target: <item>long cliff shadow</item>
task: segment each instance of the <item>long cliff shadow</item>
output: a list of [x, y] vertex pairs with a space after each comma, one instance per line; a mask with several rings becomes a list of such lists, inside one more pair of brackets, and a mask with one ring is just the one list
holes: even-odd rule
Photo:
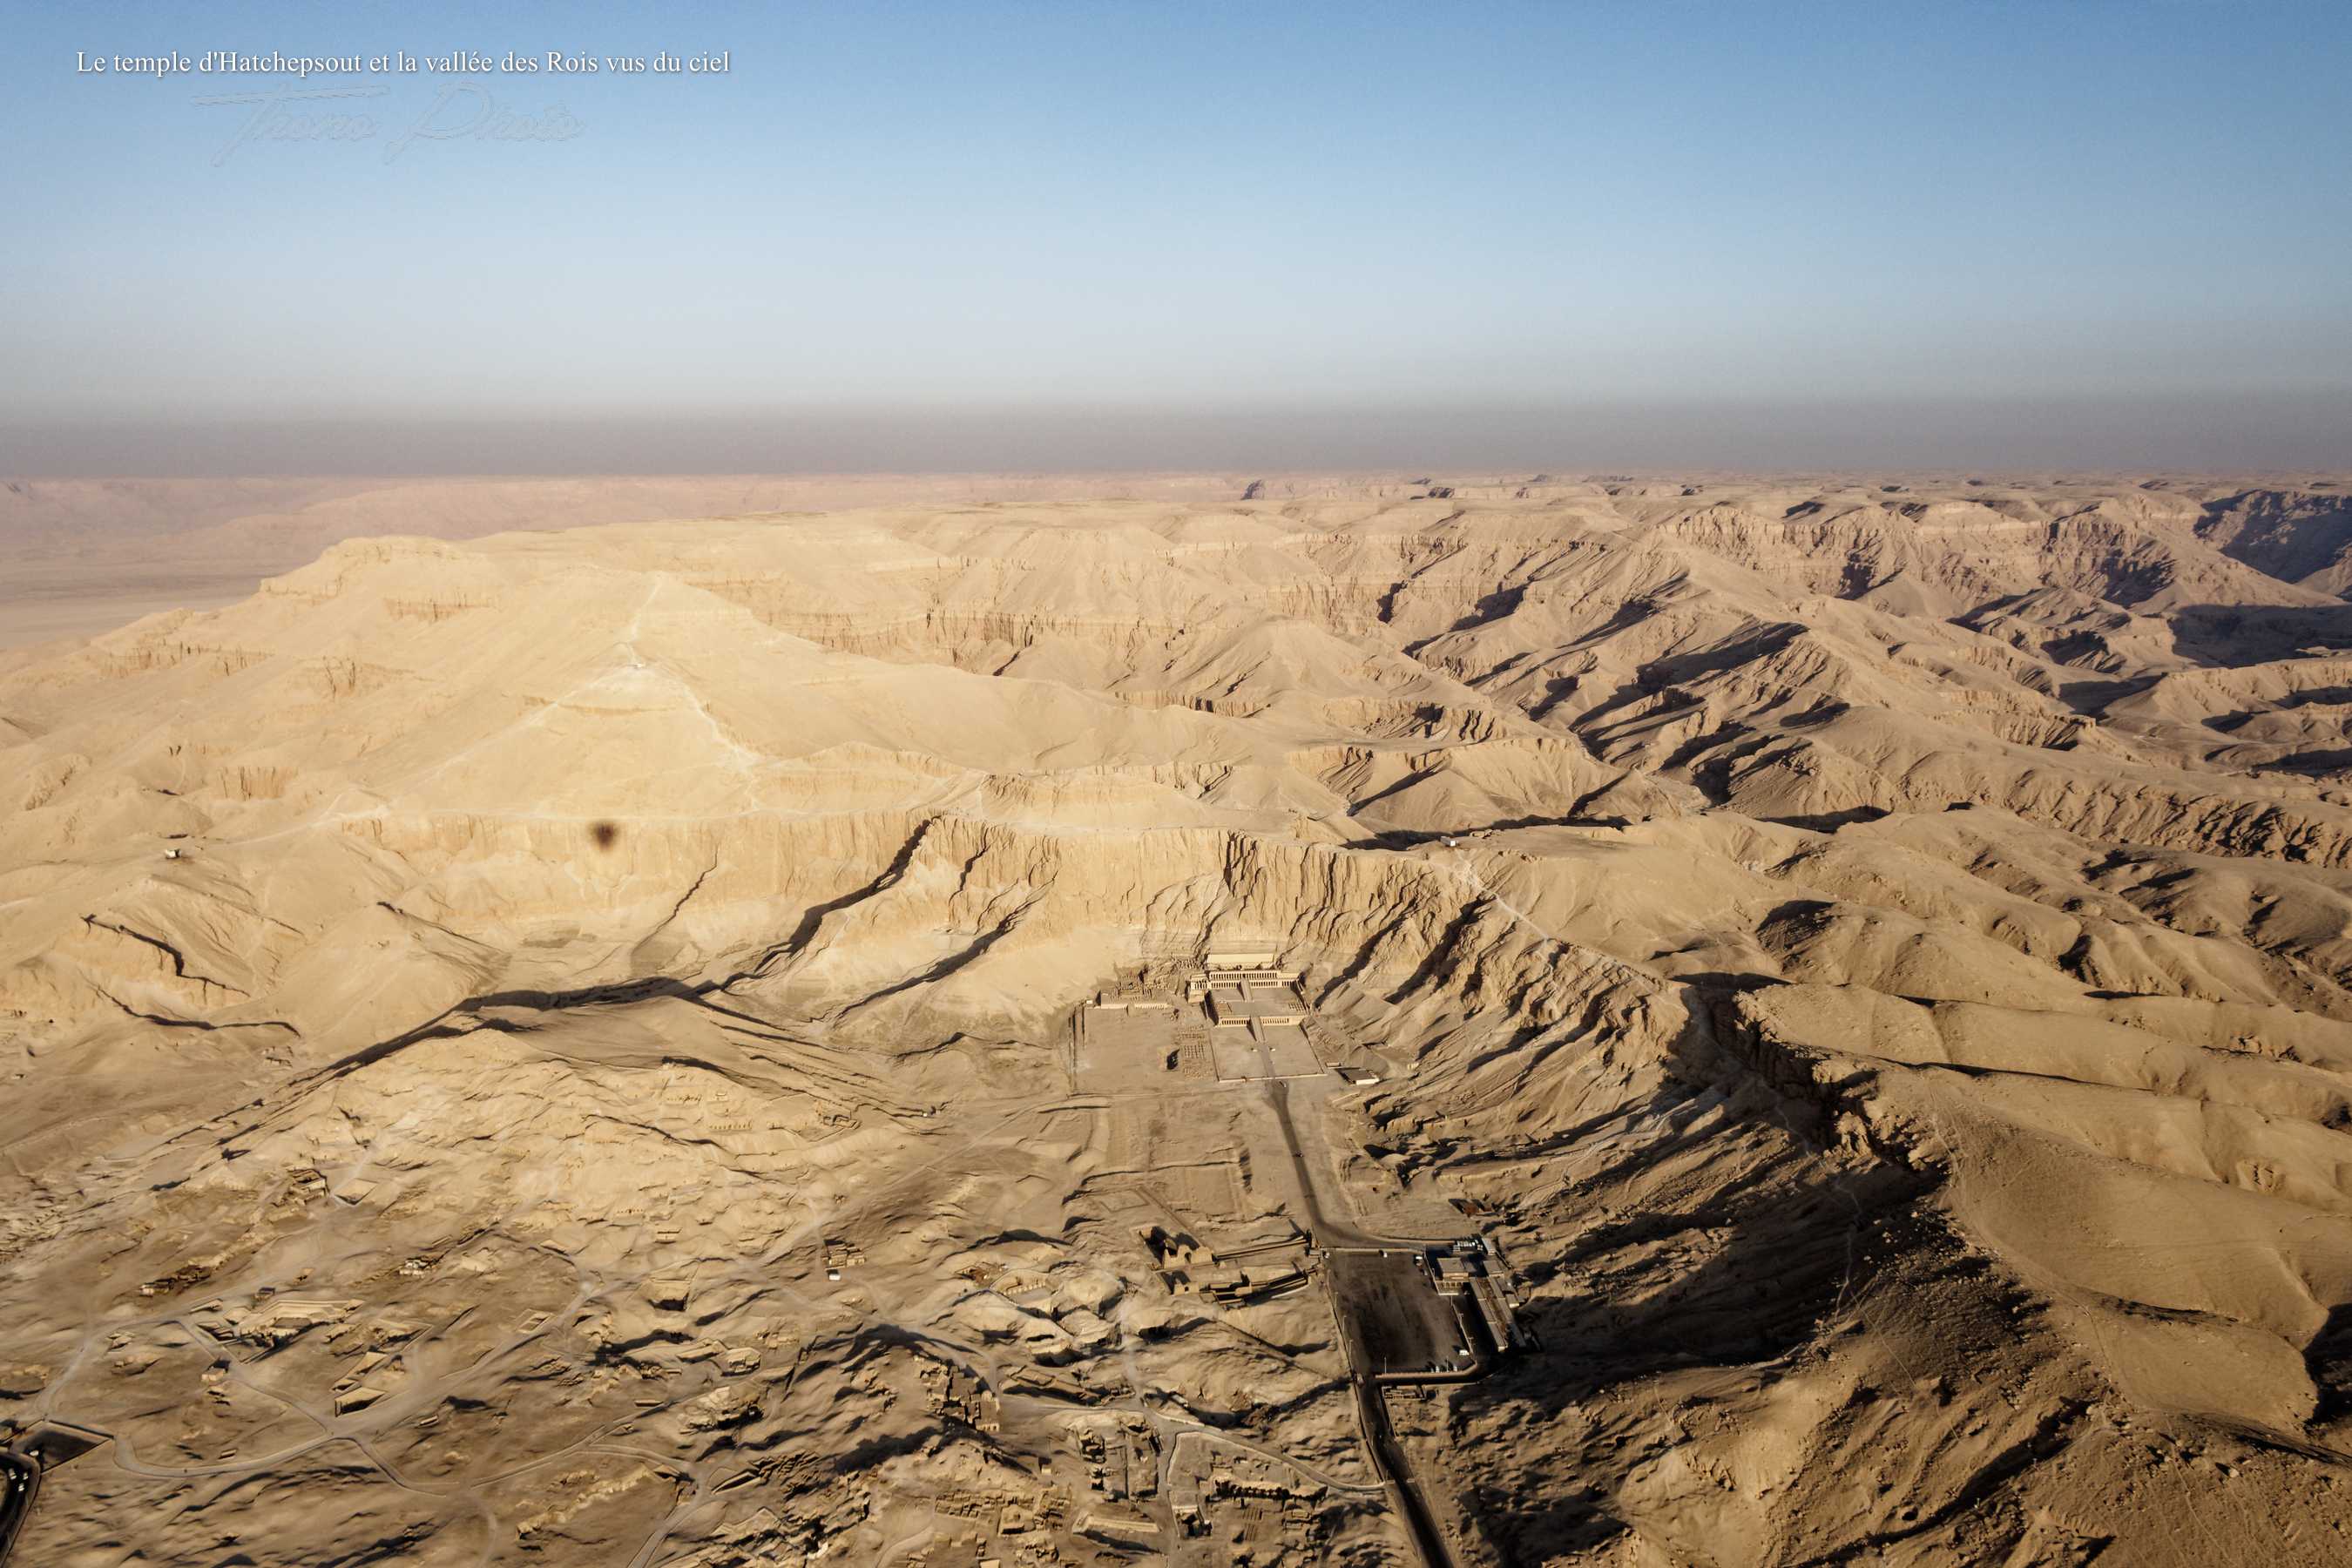
[[[1584, 734], [1607, 726], [1620, 710], [1672, 689], [1723, 673], [1782, 651], [1808, 630], [1801, 622], [1769, 622], [1748, 627], [1700, 650], [1654, 659], [1638, 666], [1632, 679], [1578, 718], [1575, 729]], [[1699, 699], [1686, 693], [1682, 706], [1697, 706]]]
[[2306, 1368], [2320, 1396], [2315, 1420], [2317, 1424], [2352, 1423], [2352, 1303], [2336, 1305], [2323, 1327], [2305, 1351]]
[[[1921, 1239], [1914, 1207], [1931, 1184], [1906, 1168], [1884, 1165], [1751, 1184], [1686, 1213], [1640, 1213], [1585, 1232], [1557, 1265], [1590, 1281], [1571, 1294], [1540, 1296], [1521, 1316], [1542, 1349], [1503, 1360], [1488, 1378], [1456, 1395], [1458, 1419], [1473, 1428], [1542, 1430], [1600, 1394], [1662, 1373], [1707, 1367], [1771, 1368], [1790, 1353], [1819, 1338], [1844, 1304], [1863, 1298], [1895, 1259]], [[1465, 1500], [1507, 1565], [1554, 1561], [1562, 1550], [1597, 1545], [1622, 1531], [1597, 1479], [1573, 1457], [1554, 1455], [1546, 1472], [1495, 1466]], [[1712, 1251], [1695, 1267], [1673, 1261], [1685, 1241]], [[1628, 1449], [1600, 1462], [1630, 1468], [1639, 1458]]]
[[2294, 658], [2310, 647], [2334, 654], [2352, 651], [2352, 604], [2307, 606], [2201, 604], [2180, 606], [2165, 616], [2174, 635], [2175, 651], [2199, 664], [2212, 667], [2235, 667]]
[[502, 1012], [562, 1013], [572, 1009], [629, 1005], [659, 998], [677, 1000], [742, 1024], [773, 1030], [776, 1022], [718, 1001], [740, 984], [766, 978], [775, 963], [808, 950], [826, 917], [892, 888], [903, 876], [937, 817], [919, 822], [886, 868], [870, 881], [835, 899], [807, 907], [791, 936], [762, 950], [756, 958], [728, 974], [693, 983], [658, 975], [559, 991], [517, 990], [483, 993], [454, 1002], [438, 1014], [398, 1034], [359, 1047], [268, 1087], [254, 1098], [229, 1108], [205, 1122], [170, 1135], [164, 1144], [198, 1137], [226, 1122], [229, 1130], [213, 1134], [213, 1143], [224, 1147], [250, 1132], [257, 1122], [235, 1123], [240, 1114], [262, 1111], [273, 1100], [298, 1094], [391, 1058], [415, 1045], [487, 1029], [508, 1034], [529, 1034], [534, 1026], [497, 1015]]
[[[2230, 521], [2233, 512], [2252, 511], [2244, 529], [2220, 547], [2221, 553], [2282, 581], [2294, 582], [2327, 568], [2352, 542], [2352, 499], [2308, 494], [2301, 507], [2282, 505], [2277, 494], [2249, 489], [2206, 502], [2198, 532], [2207, 538], [2211, 528]], [[2282, 520], [2289, 525], [2281, 530], [2274, 525]]]
[[[1646, 1212], [1589, 1231], [1558, 1260], [1559, 1270], [1595, 1270], [1592, 1289], [1533, 1303], [1528, 1320], [1547, 1348], [1541, 1356], [1505, 1364], [1478, 1395], [1537, 1400], [1550, 1409], [1581, 1402], [1606, 1386], [1685, 1365], [1748, 1365], [1771, 1362], [1813, 1338], [1839, 1301], [1864, 1294], [1885, 1265], [1887, 1238], [1906, 1233], [1914, 1202], [1928, 1188], [1924, 1179], [1900, 1167], [1884, 1165], [1739, 1192], [1683, 1214]], [[1706, 1246], [1708, 1235], [1728, 1229], [1731, 1239], [1686, 1270], [1638, 1256], [1686, 1238]]]
[[2352, 767], [2352, 747], [2337, 747], [2293, 752], [2256, 765], [2256, 771], [2264, 773], [2283, 773], [2325, 777]]
[[425, 1041], [458, 1036], [484, 1027], [520, 1033], [525, 1026], [484, 1016], [497, 1010], [554, 1013], [578, 1008], [629, 1005], [659, 998], [678, 1000], [742, 1022], [773, 1028], [773, 1022], [711, 1000], [744, 982], [763, 979], [775, 963], [807, 950], [825, 918], [887, 889], [900, 880], [937, 817], [921, 820], [885, 868], [868, 882], [834, 899], [808, 906], [791, 936], [763, 950], [757, 958], [729, 974], [693, 983], [659, 975], [560, 991], [516, 990], [479, 994], [456, 1002], [437, 1016], [401, 1034], [362, 1047], [302, 1074], [280, 1088], [298, 1089], [354, 1071]]
[[1379, 831], [1370, 842], [1378, 848], [1402, 850], [1448, 838], [1539, 827], [1580, 827], [1623, 828], [1633, 821], [1622, 815], [1590, 816], [1572, 811], [1561, 816], [1526, 816], [1474, 822], [1433, 830], [1394, 828]]

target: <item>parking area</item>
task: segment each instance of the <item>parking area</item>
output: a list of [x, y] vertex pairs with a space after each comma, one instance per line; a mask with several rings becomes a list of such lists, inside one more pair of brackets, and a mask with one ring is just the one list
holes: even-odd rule
[[1334, 1307], [1345, 1315], [1362, 1373], [1374, 1377], [1468, 1370], [1475, 1357], [1454, 1305], [1435, 1289], [1414, 1250], [1398, 1249], [1390, 1251], [1333, 1250], [1328, 1262]]

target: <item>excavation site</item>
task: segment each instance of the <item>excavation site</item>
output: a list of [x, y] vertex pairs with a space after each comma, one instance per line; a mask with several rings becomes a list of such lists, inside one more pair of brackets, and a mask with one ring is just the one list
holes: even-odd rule
[[[2352, 487], [2337, 477], [2082, 478], [2000, 472], [1797, 478], [1531, 473], [1220, 480], [822, 505], [682, 483], [536, 496], [459, 485], [279, 498], [259, 584], [0, 649], [0, 1559], [5, 1567], [1300, 1568], [2325, 1568], [2352, 1556]], [[11, 486], [9, 517], [69, 519], [90, 495]]]

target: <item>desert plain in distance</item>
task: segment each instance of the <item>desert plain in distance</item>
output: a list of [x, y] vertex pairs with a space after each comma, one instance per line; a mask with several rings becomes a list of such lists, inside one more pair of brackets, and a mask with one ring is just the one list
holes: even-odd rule
[[16, 1563], [1072, 1564], [2329, 1564], [2352, 1560], [2352, 492], [2345, 476], [1522, 474], [396, 481], [15, 481], [0, 500], [0, 1418], [16, 1436], [0, 1532]]

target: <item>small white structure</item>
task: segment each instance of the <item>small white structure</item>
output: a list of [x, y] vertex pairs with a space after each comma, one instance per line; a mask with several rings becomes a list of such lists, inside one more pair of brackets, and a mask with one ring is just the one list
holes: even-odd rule
[[1093, 1005], [1097, 1010], [1127, 1012], [1148, 1011], [1172, 1011], [1175, 1005], [1172, 1000], [1137, 991], [1101, 992]]

